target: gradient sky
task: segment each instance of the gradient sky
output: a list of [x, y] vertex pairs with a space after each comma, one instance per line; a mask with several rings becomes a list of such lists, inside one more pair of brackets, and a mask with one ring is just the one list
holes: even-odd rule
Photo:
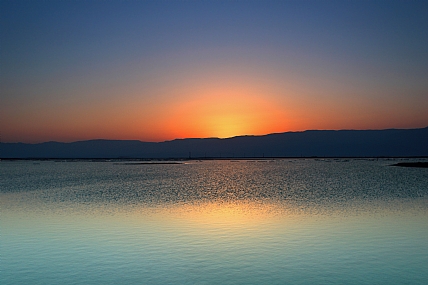
[[190, 137], [226, 137], [312, 129], [360, 129], [417, 128], [428, 126], [428, 1], [167, 1], [0, 1], [0, 89], [0, 133], [2, 142], [74, 141], [99, 138], [112, 139], [135, 139], [145, 141], [158, 141]]

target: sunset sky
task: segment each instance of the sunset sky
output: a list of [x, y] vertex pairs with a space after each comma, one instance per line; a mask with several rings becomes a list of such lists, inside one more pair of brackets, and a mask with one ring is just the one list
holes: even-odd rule
[[0, 1], [0, 142], [29, 142], [60, 141], [67, 142], [91, 139], [132, 139], [146, 141], [159, 141], [192, 137], [227, 137], [313, 129], [362, 129], [415, 128], [428, 127], [428, 1], [152, 1]]

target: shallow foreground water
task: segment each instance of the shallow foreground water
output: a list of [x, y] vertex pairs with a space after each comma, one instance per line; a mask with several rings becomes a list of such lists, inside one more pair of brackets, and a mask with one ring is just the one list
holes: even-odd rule
[[180, 164], [128, 164], [109, 162], [0, 161], [1, 251], [0, 284], [428, 284], [428, 169], [394, 167], [390, 165], [398, 161], [380, 160], [303, 160], [244, 161], [197, 161]]

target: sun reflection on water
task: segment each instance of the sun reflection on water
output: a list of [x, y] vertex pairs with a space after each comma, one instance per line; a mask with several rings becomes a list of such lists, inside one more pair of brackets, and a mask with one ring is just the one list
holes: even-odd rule
[[270, 203], [258, 203], [247, 201], [224, 202], [220, 201], [221, 202], [189, 204], [178, 206], [174, 206], [165, 211], [169, 216], [175, 219], [185, 220], [186, 222], [203, 227], [217, 227], [229, 228], [246, 227], [250, 226], [255, 227], [259, 225], [268, 223], [269, 221], [279, 217], [279, 213], [283, 212], [280, 206]]

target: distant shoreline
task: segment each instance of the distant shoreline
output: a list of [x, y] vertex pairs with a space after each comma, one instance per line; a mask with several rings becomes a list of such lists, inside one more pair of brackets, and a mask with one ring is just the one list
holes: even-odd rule
[[[116, 158], [112, 157], [98, 158], [42, 158], [38, 157], [32, 158], [33, 157], [23, 158], [0, 158], [0, 161], [42, 161], [65, 162], [76, 162], [80, 161], [95, 162], [112, 162], [116, 164], [148, 164], [163, 163], [161, 164], [170, 163], [179, 163], [187, 161], [203, 161], [222, 160], [239, 161], [241, 160], [246, 161], [257, 160], [255, 161], [278, 160], [284, 160], [288, 159], [299, 160], [307, 160], [307, 159], [323, 161], [324, 160], [347, 160], [351, 159], [360, 160], [368, 160], [372, 161], [381, 160], [392, 160], [403, 159], [407, 160], [416, 159], [428, 159], [428, 156], [419, 156], [375, 157], [349, 157], [345, 156], [341, 157], [318, 157], [314, 156], [308, 157], [302, 156], [304, 157], [221, 157], [223, 158], [215, 157], [203, 157], [181, 158]], [[392, 165], [392, 166], [415, 167], [427, 167], [428, 162], [400, 162]]]
[[112, 164], [117, 165], [156, 165], [173, 164], [182, 164], [182, 162], [174, 161], [151, 161], [153, 162], [147, 161], [149, 162], [117, 162]]
[[428, 162], [399, 162], [401, 163], [394, 164], [391, 166], [407, 167], [424, 168], [428, 168]]
[[50, 142], [34, 144], [18, 143], [0, 143], [0, 159], [13, 158], [31, 159], [36, 158], [69, 159], [146, 159], [179, 160], [242, 159], [313, 158], [325, 159], [330, 158], [353, 158], [428, 157], [428, 150], [426, 146], [428, 141], [428, 127], [420, 129], [355, 130], [346, 130], [332, 131], [328, 130], [280, 133], [257, 136], [239, 136], [226, 139], [210, 138], [198, 138], [180, 139], [155, 143], [132, 140], [106, 140], [100, 139], [74, 142], [68, 143]]

